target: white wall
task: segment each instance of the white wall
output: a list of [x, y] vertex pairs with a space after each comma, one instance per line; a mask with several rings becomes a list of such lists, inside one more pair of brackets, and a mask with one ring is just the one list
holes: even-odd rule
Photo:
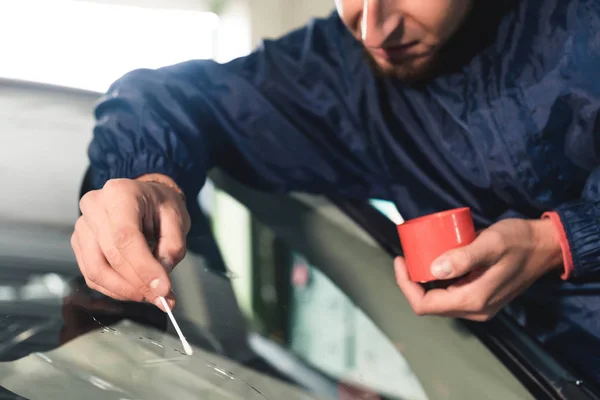
[[220, 20], [219, 27], [216, 33], [215, 54], [215, 59], [219, 62], [226, 62], [238, 57], [246, 55], [253, 49], [252, 36], [252, 22], [249, 17], [250, 11], [250, 7], [247, 0], [230, 0], [229, 4], [221, 15], [219, 16]]
[[87, 163], [86, 151], [92, 132], [93, 121], [92, 112], [95, 96], [89, 95], [74, 95], [67, 92], [59, 93], [52, 91], [7, 85], [0, 82], [0, 189], [0, 219], [22, 220], [57, 225], [73, 224], [78, 215], [78, 198], [79, 188]]
[[307, 23], [310, 18], [317, 17], [326, 16], [334, 9], [333, 0], [248, 0], [251, 4], [252, 35], [252, 41], [254, 45], [258, 45], [263, 38], [276, 38], [286, 33]]
[[[87, 146], [91, 137], [93, 122], [92, 113], [94, 97], [85, 97], [4, 86], [0, 81], [0, 189], [0, 218], [35, 221], [53, 224], [72, 224], [77, 216], [77, 201], [80, 182], [87, 163]], [[224, 61], [246, 54], [265, 37], [277, 37], [305, 23], [310, 17], [327, 15], [333, 7], [332, 0], [233, 0], [222, 17], [217, 39], [217, 60]], [[93, 0], [94, 2], [174, 8], [205, 10], [203, 0]], [[52, 59], [40, 60], [25, 65], [43, 71]], [[14, 45], [16, 41], [9, 41], [4, 44], [0, 43], [0, 52], [10, 43]], [[11, 6], [3, 1], [3, 6]]]
[[80, 1], [99, 3], [118, 5], [128, 5], [140, 7], [154, 8], [177, 9], [200, 10], [206, 10], [206, 0], [75, 0]]
[[[136, 68], [156, 68], [192, 59], [209, 59], [214, 57], [214, 34], [220, 20], [215, 14], [201, 11], [165, 9], [155, 9], [77, 1], [19, 0], [15, 1], [0, 1], [0, 37], [15, 37], [14, 41], [0, 41], [0, 50], [3, 60], [0, 64], [0, 77], [34, 81], [101, 92], [105, 92], [114, 80]], [[114, 25], [107, 30], [107, 21]]]
[[311, 17], [321, 17], [329, 15], [334, 10], [334, 4], [332, 0], [294, 0], [294, 11], [290, 21], [291, 25], [296, 25], [298, 26], [304, 24]]

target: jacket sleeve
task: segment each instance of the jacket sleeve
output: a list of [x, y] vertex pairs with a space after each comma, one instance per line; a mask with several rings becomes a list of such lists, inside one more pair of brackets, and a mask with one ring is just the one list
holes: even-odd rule
[[593, 0], [582, 0], [576, 4], [569, 4], [571, 8], [571, 47], [569, 56], [571, 77], [569, 79], [571, 92], [585, 93], [581, 99], [570, 107], [579, 107], [578, 112], [584, 117], [579, 123], [579, 129], [572, 129], [565, 139], [564, 144], [565, 152], [572, 163], [590, 172], [578, 199], [570, 201], [555, 208], [555, 218], [562, 244], [565, 272], [562, 279], [597, 280], [600, 276], [600, 149], [598, 145], [600, 138], [600, 111], [598, 107], [600, 96], [600, 86], [598, 82], [598, 66], [600, 62], [600, 48], [598, 40], [598, 29], [600, 29], [600, 4]]
[[92, 141], [88, 151], [93, 184], [97, 189], [112, 178], [134, 178], [147, 173], [163, 173], [173, 178], [189, 197], [195, 196], [203, 185], [209, 168], [219, 167], [241, 182], [265, 190], [282, 192], [294, 190], [351, 197], [386, 197], [378, 178], [383, 169], [371, 154], [367, 136], [363, 132], [356, 108], [359, 96], [351, 84], [363, 62], [357, 45], [346, 31], [338, 17], [333, 15], [327, 19], [319, 20], [276, 41], [266, 41], [261, 48], [250, 55], [222, 65], [208, 60], [191, 61], [157, 70], [136, 70], [126, 75], [112, 85], [95, 109], [96, 122]]
[[[572, 262], [572, 270], [566, 272], [563, 278], [586, 279], [600, 276], [600, 167], [597, 167], [590, 176], [580, 199], [561, 205], [555, 210], [562, 224], [568, 244], [568, 249], [563, 248], [563, 255], [570, 255]], [[565, 264], [569, 264], [569, 260], [565, 260]]]

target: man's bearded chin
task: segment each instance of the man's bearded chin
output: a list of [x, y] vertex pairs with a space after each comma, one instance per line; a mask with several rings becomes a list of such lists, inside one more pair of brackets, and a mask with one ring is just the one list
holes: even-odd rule
[[394, 78], [406, 84], [424, 84], [435, 78], [440, 73], [440, 59], [437, 53], [429, 56], [425, 59], [418, 60], [418, 59], [409, 60], [405, 63], [400, 65], [384, 68], [378, 64], [371, 54], [365, 48], [364, 52], [367, 59], [371, 66], [379, 77], [390, 78]]

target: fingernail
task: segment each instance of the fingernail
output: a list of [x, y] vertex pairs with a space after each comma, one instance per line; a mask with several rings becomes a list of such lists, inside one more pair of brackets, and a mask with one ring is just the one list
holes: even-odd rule
[[166, 312], [166, 311], [160, 299], [160, 297], [156, 297], [156, 299], [154, 301], [154, 305], [156, 306], [164, 312]]
[[166, 301], [168, 305], [171, 308], [169, 309], [173, 309], [175, 305], [175, 300], [172, 298], [166, 298]]
[[173, 268], [173, 263], [172, 263], [168, 260], [164, 258], [162, 258], [161, 257], [160, 262], [163, 267], [167, 272], [168, 273], [172, 272]]
[[441, 259], [436, 261], [432, 264], [431, 271], [434, 276], [439, 279], [446, 278], [451, 275], [452, 271], [452, 267], [450, 261], [447, 259]]
[[164, 280], [158, 279], [154, 279], [156, 280], [151, 281], [150, 286], [155, 292], [156, 294], [161, 296], [165, 296], [169, 293], [169, 289], [166, 282]]

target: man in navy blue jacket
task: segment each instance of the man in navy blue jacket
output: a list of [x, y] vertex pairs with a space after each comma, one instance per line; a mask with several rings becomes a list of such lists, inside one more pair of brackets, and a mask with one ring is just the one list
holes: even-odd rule
[[[210, 61], [194, 61], [156, 70], [134, 70], [112, 86], [96, 109], [97, 122], [89, 152], [95, 190], [84, 196], [72, 243], [81, 269], [91, 287], [117, 299], [154, 301], [164, 295], [174, 304], [168, 272], [183, 258], [189, 221], [183, 196], [196, 197], [210, 168], [218, 166], [246, 184], [272, 192], [303, 191], [336, 196], [393, 200], [405, 219], [455, 207], [470, 206], [478, 227], [485, 228], [473, 244], [443, 256], [432, 265], [432, 272], [442, 280], [467, 275], [461, 285], [428, 291], [409, 281], [402, 259], [395, 260], [397, 282], [416, 312], [485, 321], [544, 276], [556, 290], [569, 289], [571, 323], [600, 337], [599, 319], [581, 311], [584, 303], [600, 307], [599, 299], [582, 301], [577, 289], [595, 290], [600, 271], [600, 5], [597, 0], [385, 0], [337, 0], [337, 12], [263, 46], [250, 55], [223, 65]], [[147, 244], [149, 237], [157, 242], [154, 254]], [[470, 273], [476, 265], [487, 268]]]

